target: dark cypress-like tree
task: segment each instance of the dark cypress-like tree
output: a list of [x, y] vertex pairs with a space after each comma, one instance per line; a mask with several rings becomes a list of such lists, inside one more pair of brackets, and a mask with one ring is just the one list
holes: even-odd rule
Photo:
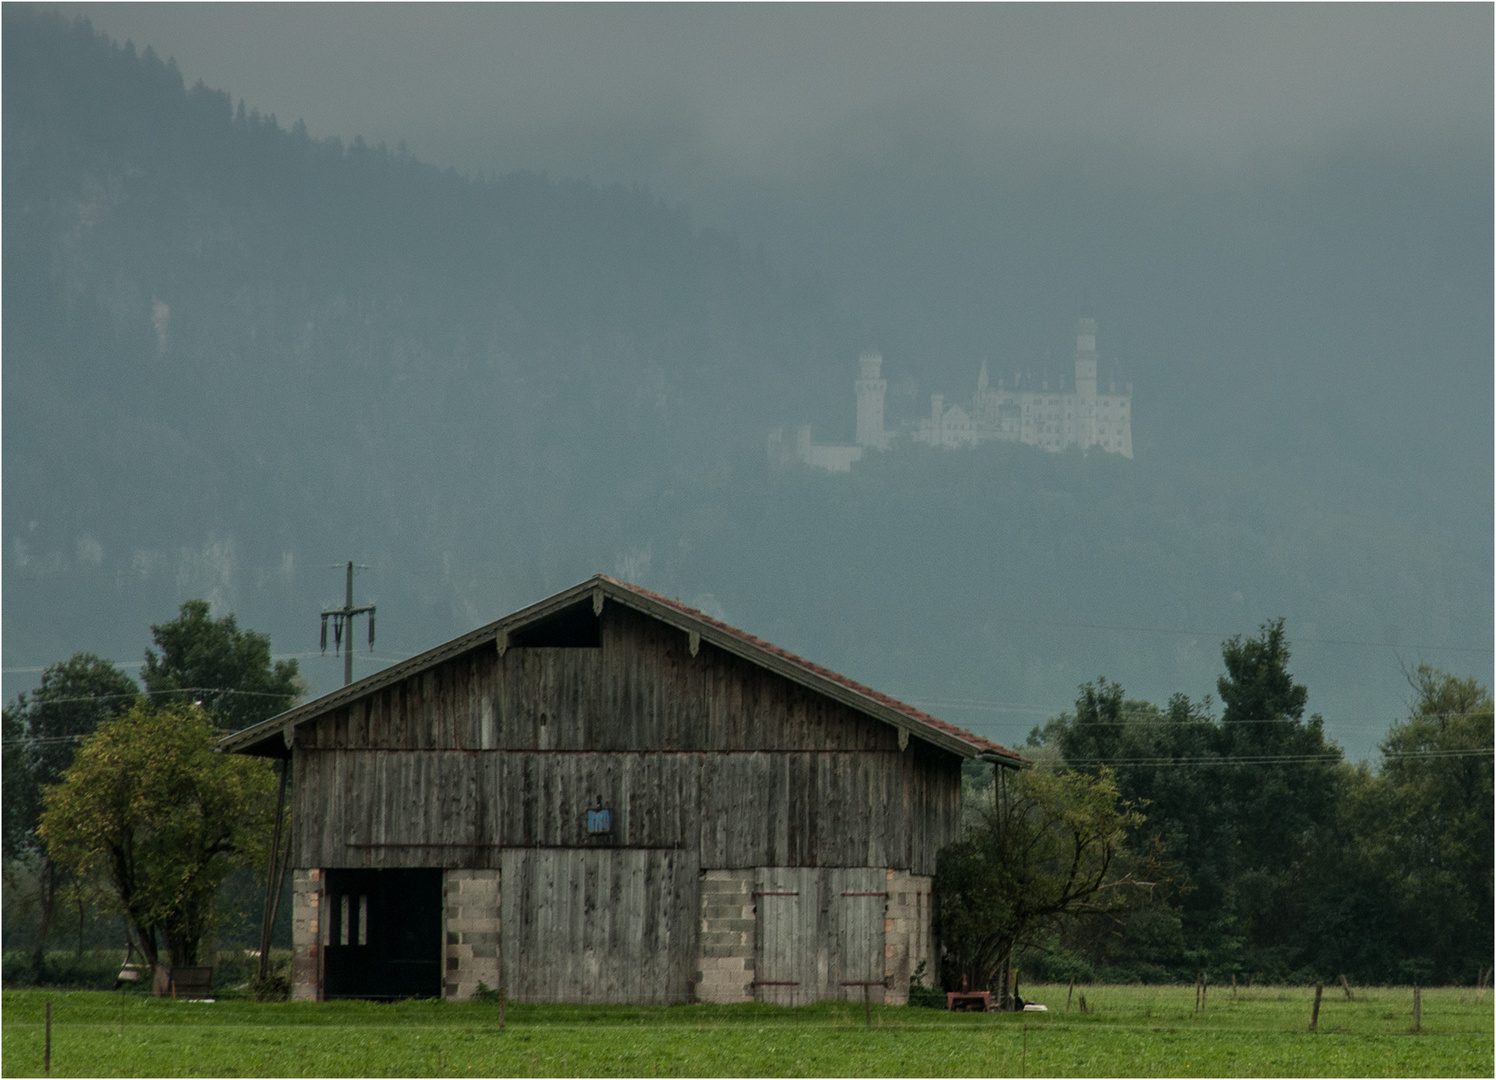
[[38, 830], [46, 788], [59, 782], [73, 760], [78, 744], [104, 722], [128, 711], [138, 701], [139, 686], [110, 662], [89, 653], [79, 653], [44, 670], [39, 688], [30, 696], [23, 694], [5, 710], [5, 783], [3, 803], [5, 857], [28, 866], [36, 874], [38, 927], [31, 962], [33, 979], [40, 981], [59, 888], [65, 883], [64, 874], [50, 856]]
[[298, 667], [295, 660], [272, 661], [269, 635], [239, 628], [233, 614], [213, 620], [207, 601], [189, 600], [182, 605], [178, 619], [150, 628], [158, 651], [147, 649], [143, 680], [156, 706], [172, 701], [197, 702], [216, 716], [219, 725], [232, 731], [243, 728], [288, 709], [298, 695]]

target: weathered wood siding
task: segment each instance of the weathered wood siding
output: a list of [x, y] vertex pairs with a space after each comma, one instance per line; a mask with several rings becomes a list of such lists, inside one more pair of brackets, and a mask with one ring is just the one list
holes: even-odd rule
[[[498, 850], [505, 847], [591, 847], [690, 848], [707, 868], [777, 865], [877, 866], [931, 873], [935, 851], [947, 840], [952, 785], [931, 784], [933, 770], [917, 768], [918, 749], [902, 754], [797, 753], [703, 754], [563, 754], [484, 752], [308, 751], [297, 754], [297, 863], [315, 866], [418, 866], [497, 867]], [[611, 837], [588, 837], [584, 812], [600, 798], [615, 814]]]
[[[706, 644], [691, 658], [684, 633], [612, 603], [603, 609], [601, 648], [480, 648], [298, 727], [295, 737], [295, 865], [499, 867], [503, 847], [628, 847], [690, 850], [704, 867], [878, 866], [933, 874], [935, 854], [959, 828], [959, 758], [913, 738], [902, 752], [893, 728]], [[614, 833], [603, 841], [585, 835], [585, 812], [599, 798], [614, 811]]]
[[695, 967], [698, 911], [698, 866], [691, 851], [510, 849], [503, 854], [501, 977], [513, 1001], [664, 1004], [690, 1000]]

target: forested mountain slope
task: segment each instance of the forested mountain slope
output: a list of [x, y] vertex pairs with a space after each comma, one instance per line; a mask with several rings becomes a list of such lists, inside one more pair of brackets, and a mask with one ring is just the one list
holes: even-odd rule
[[[1221, 638], [1284, 615], [1302, 680], [1331, 733], [1365, 754], [1400, 707], [1398, 662], [1424, 660], [1489, 680], [1490, 506], [1408, 488], [1365, 490], [1366, 473], [1268, 458], [1225, 461], [1172, 452], [1157, 390], [1138, 384], [1134, 424], [1140, 455], [1132, 462], [1003, 446], [966, 453], [895, 450], [841, 477], [769, 468], [763, 442], [771, 426], [813, 418], [827, 440], [850, 435], [854, 357], [869, 344], [866, 324], [822, 286], [799, 281], [643, 192], [523, 175], [472, 179], [385, 148], [315, 139], [202, 86], [186, 88], [174, 66], [47, 15], [11, 6], [4, 13], [4, 646], [11, 687], [28, 685], [25, 671], [85, 649], [128, 661], [184, 598], [201, 596], [272, 636], [279, 653], [314, 649], [317, 611], [342, 599], [341, 560], [362, 562], [357, 600], [380, 605], [379, 657], [404, 657], [599, 570], [635, 579], [992, 736], [1018, 741], [1036, 719], [1066, 707], [1078, 682], [1106, 673], [1141, 698], [1205, 692], [1214, 682]], [[946, 385], [944, 376], [890, 396], [906, 411]], [[341, 669], [331, 660], [303, 665], [321, 691], [337, 685]], [[1272, 408], [1268, 390], [1239, 410]]]
[[[324, 547], [399, 571], [403, 589], [451, 603], [446, 567], [481, 548], [490, 590], [533, 589], [532, 554], [566, 565], [584, 536], [608, 536], [610, 516], [681, 463], [761, 446], [765, 388], [814, 358], [825, 321], [726, 238], [694, 231], [683, 214], [638, 193], [521, 176], [471, 181], [382, 148], [313, 141], [200, 86], [186, 91], [173, 66], [117, 47], [88, 30], [24, 12], [7, 13], [5, 47], [6, 509], [16, 612], [60, 591], [91, 608], [100, 585], [146, 614], [150, 583], [175, 583], [258, 608], [250, 595]], [[68, 644], [63, 626], [11, 621], [10, 656], [40, 660]]]

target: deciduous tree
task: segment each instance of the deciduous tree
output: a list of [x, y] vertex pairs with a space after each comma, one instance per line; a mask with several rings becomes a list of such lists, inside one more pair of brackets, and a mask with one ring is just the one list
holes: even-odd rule
[[1143, 822], [1142, 812], [1119, 797], [1113, 774], [1104, 768], [1098, 775], [1036, 768], [1022, 771], [995, 788], [995, 798], [962, 840], [940, 852], [935, 884], [939, 939], [944, 952], [943, 977], [949, 987], [964, 977], [972, 987], [990, 987], [1014, 949], [1070, 918], [1111, 911], [1123, 904], [1130, 889], [1144, 885], [1135, 874], [1117, 870], [1128, 833]]
[[47, 790], [41, 830], [53, 859], [81, 875], [102, 878], [152, 964], [164, 947], [172, 965], [192, 965], [212, 924], [216, 893], [236, 861], [263, 866], [277, 791], [271, 767], [263, 760], [215, 753], [219, 733], [208, 713], [196, 705], [179, 704], [157, 707], [143, 704], [104, 724], [82, 744], [61, 783]]

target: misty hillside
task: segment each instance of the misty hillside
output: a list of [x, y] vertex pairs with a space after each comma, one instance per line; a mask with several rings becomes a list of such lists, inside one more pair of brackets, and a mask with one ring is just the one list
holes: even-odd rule
[[[819, 324], [753, 260], [642, 194], [521, 176], [474, 182], [360, 143], [315, 142], [200, 86], [185, 91], [174, 68], [53, 20], [12, 11], [6, 18], [6, 122], [7, 510], [14, 569], [44, 574], [50, 550], [65, 549], [70, 573], [86, 571], [97, 542], [127, 593], [137, 579], [181, 579], [180, 548], [204, 551], [196, 588], [225, 590], [235, 569], [211, 566], [215, 544], [239, 568], [270, 568], [324, 542], [370, 555], [426, 550], [418, 575], [456, 554], [464, 530], [494, 554], [484, 570], [526, 582], [537, 530], [560, 531], [543, 545], [551, 558], [566, 559], [580, 533], [601, 532], [638, 484], [655, 488], [678, 462], [762, 445], [763, 386], [813, 357]], [[9, 644], [29, 654], [30, 625]]]
[[[1311, 705], [1348, 747], [1365, 754], [1397, 707], [1398, 663], [1424, 661], [1490, 679], [1490, 486], [1428, 466], [1316, 465], [1291, 453], [1182, 453], [1170, 435], [1188, 413], [1190, 384], [1214, 394], [1229, 382], [1232, 438], [1260, 422], [1309, 446], [1322, 437], [1276, 387], [1244, 372], [1163, 388], [1136, 348], [1135, 461], [1005, 446], [966, 453], [902, 450], [868, 459], [849, 477], [770, 468], [764, 442], [770, 427], [806, 419], [829, 441], [851, 435], [853, 360], [878, 334], [902, 419], [924, 410], [930, 391], [969, 394], [967, 345], [954, 333], [942, 367], [895, 359], [889, 328], [847, 299], [848, 283], [780, 265], [641, 192], [522, 174], [471, 178], [423, 164], [400, 149], [319, 139], [204, 86], [186, 87], [174, 66], [60, 19], [13, 6], [4, 11], [4, 647], [8, 671], [46, 664], [81, 649], [131, 660], [183, 599], [203, 595], [293, 655], [314, 648], [317, 610], [341, 599], [341, 560], [364, 562], [357, 600], [379, 604], [379, 658], [402, 658], [602, 569], [663, 591], [965, 725], [1012, 742], [1069, 701], [1077, 682], [1106, 673], [1138, 697], [1210, 691], [1223, 637], [1285, 615]], [[320, 691], [336, 686], [338, 666], [311, 658], [303, 666]], [[1060, 343], [1077, 311], [1043, 311]], [[893, 285], [869, 279], [867, 289], [898, 311]], [[7, 696], [30, 685], [24, 671], [8, 676]]]

